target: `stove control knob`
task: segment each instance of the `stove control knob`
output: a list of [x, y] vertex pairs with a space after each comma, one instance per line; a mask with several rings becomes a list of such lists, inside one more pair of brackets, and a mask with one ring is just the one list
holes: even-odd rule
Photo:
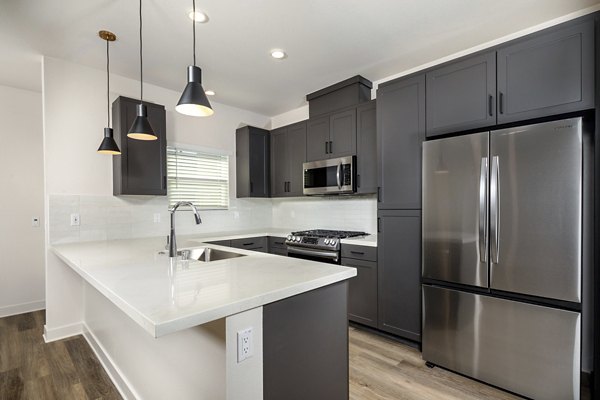
[[332, 239], [330, 242], [331, 245], [334, 246], [337, 244], [337, 240], [336, 239]]
[[288, 235], [287, 237], [287, 241], [292, 241], [293, 237], [292, 235]]
[[324, 244], [327, 245], [329, 244], [329, 239], [324, 239]]
[[301, 242], [301, 237], [297, 236], [295, 238], [296, 243], [297, 242]]

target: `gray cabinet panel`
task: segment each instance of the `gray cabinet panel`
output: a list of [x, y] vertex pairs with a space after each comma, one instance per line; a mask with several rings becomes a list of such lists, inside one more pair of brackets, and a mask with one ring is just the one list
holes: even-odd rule
[[330, 128], [329, 115], [314, 119], [310, 119], [307, 124], [306, 137], [306, 161], [317, 161], [327, 159], [329, 156], [329, 143], [330, 137], [329, 132]]
[[305, 121], [289, 126], [286, 134], [288, 163], [288, 189], [287, 196], [303, 196], [303, 164], [306, 160], [307, 130], [307, 125]]
[[153, 141], [144, 141], [127, 138], [127, 133], [136, 117], [136, 110], [139, 100], [128, 98], [120, 96], [114, 101], [112, 107], [113, 123], [115, 139], [122, 152], [121, 156], [113, 157], [113, 195], [167, 195], [166, 176], [166, 121], [164, 106], [156, 104], [144, 102], [147, 107], [149, 121], [158, 139]]
[[271, 254], [283, 256], [288, 256], [288, 254], [287, 249], [283, 248], [274, 248], [269, 251]]
[[236, 197], [240, 198], [245, 197], [269, 197], [270, 193], [270, 138], [267, 130], [247, 126], [236, 130]]
[[426, 73], [426, 83], [427, 93], [426, 97], [427, 137], [441, 134], [494, 125], [496, 121], [495, 105], [496, 85], [496, 55], [493, 51], [449, 64]]
[[360, 260], [371, 261], [377, 261], [377, 247], [342, 244], [341, 247], [341, 254], [342, 258], [348, 258]]
[[588, 20], [537, 34], [498, 50], [498, 123], [503, 123], [586, 109], [594, 107], [594, 20]]
[[385, 211], [379, 213], [379, 220], [380, 232], [378, 238], [378, 325], [381, 330], [415, 341], [420, 341], [421, 335], [421, 287], [420, 283], [421, 273], [421, 222], [420, 211]]
[[356, 109], [352, 109], [345, 111], [331, 114], [330, 119], [329, 139], [330, 143], [329, 150], [329, 158], [334, 158], [355, 155], [356, 153]]
[[258, 251], [262, 251], [266, 252], [267, 248], [267, 237], [250, 237], [252, 238], [236, 239], [231, 240], [231, 247], [236, 248], [250, 250]]
[[287, 247], [285, 243], [286, 238], [280, 237], [275, 237], [269, 236], [268, 239], [268, 245], [269, 251], [271, 251], [275, 249], [287, 249]]
[[268, 400], [340, 400], [349, 398], [348, 367], [347, 281], [344, 281], [263, 306], [263, 399]]
[[419, 75], [382, 86], [378, 89], [376, 113], [377, 117], [378, 178], [380, 190], [378, 209], [421, 209], [421, 147], [425, 132], [425, 75]]
[[357, 268], [357, 276], [349, 280], [348, 301], [348, 318], [353, 321], [377, 328], [377, 263], [372, 261], [368, 261], [346, 258], [342, 258], [342, 265]]
[[272, 131], [271, 134], [271, 197], [282, 197], [286, 195], [287, 185], [287, 177], [289, 174], [289, 161], [287, 153], [288, 151], [286, 136], [287, 128], [280, 128]]
[[357, 146], [356, 150], [357, 158], [357, 194], [377, 193], [377, 163], [376, 118], [376, 102], [374, 100], [366, 104], [357, 107], [356, 114], [357, 123], [356, 140]]

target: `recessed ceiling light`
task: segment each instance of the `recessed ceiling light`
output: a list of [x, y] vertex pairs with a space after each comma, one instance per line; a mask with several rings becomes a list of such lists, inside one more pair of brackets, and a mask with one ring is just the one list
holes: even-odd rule
[[207, 90], [206, 89], [205, 94], [209, 96], [214, 96], [216, 94], [215, 91], [211, 90]]
[[190, 11], [188, 15], [189, 18], [196, 22], [201, 23], [205, 23], [209, 21], [209, 18], [207, 14], [203, 12], [199, 11], [194, 12]]
[[284, 51], [279, 49], [276, 49], [271, 51], [271, 56], [276, 59], [283, 59], [287, 57], [287, 55]]

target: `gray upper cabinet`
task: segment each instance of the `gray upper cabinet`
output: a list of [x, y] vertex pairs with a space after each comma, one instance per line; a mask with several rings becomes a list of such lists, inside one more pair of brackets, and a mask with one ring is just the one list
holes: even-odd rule
[[330, 118], [329, 141], [329, 158], [333, 158], [356, 155], [356, 109], [352, 109], [345, 111], [331, 114]]
[[237, 198], [250, 197], [270, 197], [270, 136], [268, 131], [254, 127], [247, 126], [237, 129], [236, 134], [236, 194]]
[[131, 139], [126, 136], [136, 117], [136, 110], [139, 100], [120, 96], [112, 103], [112, 114], [115, 140], [122, 151], [122, 155], [113, 157], [113, 192], [114, 196], [125, 195], [167, 195], [166, 146], [166, 119], [164, 106], [152, 103], [144, 102], [147, 107], [149, 121], [158, 139], [151, 141], [146, 141]]
[[303, 195], [303, 164], [306, 160], [306, 148], [307, 126], [306, 120], [284, 127], [275, 129], [271, 133], [271, 197], [294, 197]]
[[504, 123], [587, 109], [594, 107], [594, 20], [589, 19], [573, 24], [569, 24], [533, 35], [501, 48], [498, 51], [498, 123]]
[[378, 209], [421, 209], [421, 147], [425, 134], [425, 75], [418, 75], [381, 85], [378, 90], [376, 112], [377, 120], [378, 179], [380, 189]]
[[329, 116], [328, 115], [318, 118], [310, 119], [307, 124], [307, 131], [306, 135], [307, 141], [306, 147], [307, 161], [317, 161], [327, 159], [329, 151], [329, 133], [330, 127]]
[[496, 91], [496, 53], [492, 51], [445, 65], [427, 72], [426, 77], [426, 101], [427, 137], [453, 132], [495, 125], [496, 121], [495, 101]]
[[357, 130], [356, 113], [356, 108], [345, 110], [310, 119], [307, 125], [307, 161], [316, 161], [340, 157], [356, 155], [356, 134]]
[[356, 111], [357, 125], [357, 133], [356, 140], [357, 146], [356, 150], [357, 158], [357, 193], [362, 194], [377, 193], [377, 156], [376, 133], [376, 101], [373, 100], [358, 107]]
[[420, 283], [421, 273], [421, 222], [420, 211], [414, 210], [405, 211], [380, 211], [378, 215], [380, 230], [378, 237], [378, 252], [377, 259], [378, 281], [378, 325], [381, 330], [415, 341], [420, 342], [421, 336], [421, 287]]

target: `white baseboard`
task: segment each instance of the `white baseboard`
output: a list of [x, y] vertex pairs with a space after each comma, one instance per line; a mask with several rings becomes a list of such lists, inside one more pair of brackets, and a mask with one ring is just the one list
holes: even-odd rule
[[0, 318], [15, 315], [26, 313], [34, 311], [45, 309], [45, 300], [36, 301], [32, 302], [0, 307]]
[[82, 323], [75, 323], [72, 324], [54, 328], [50, 328], [46, 325], [44, 325], [44, 334], [43, 336], [46, 343], [47, 343], [63, 339], [77, 335], [82, 334]]
[[120, 369], [116, 365], [93, 333], [92, 333], [84, 322], [82, 325], [82, 334], [87, 341], [94, 352], [115, 386], [121, 395], [126, 400], [135, 400], [140, 398], [130, 384], [126, 377], [122, 374]]

